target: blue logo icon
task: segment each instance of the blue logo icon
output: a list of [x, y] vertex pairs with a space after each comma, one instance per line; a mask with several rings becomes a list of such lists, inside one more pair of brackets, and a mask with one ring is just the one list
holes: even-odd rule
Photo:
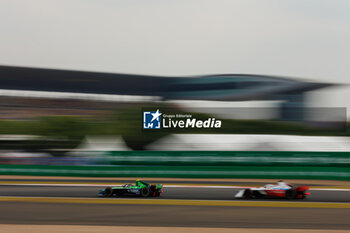
[[159, 108], [157, 111], [149, 111], [143, 112], [143, 129], [160, 129], [161, 127], [161, 114], [163, 114], [159, 112]]

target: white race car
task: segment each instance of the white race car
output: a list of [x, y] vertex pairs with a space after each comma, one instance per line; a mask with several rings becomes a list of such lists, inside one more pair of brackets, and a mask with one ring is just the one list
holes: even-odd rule
[[309, 190], [309, 186], [304, 185], [302, 186], [295, 186], [291, 184], [287, 184], [281, 180], [276, 184], [267, 184], [262, 187], [253, 188], [249, 188], [241, 190], [235, 195], [235, 198], [240, 198], [247, 199], [252, 198], [273, 197], [291, 199], [303, 199], [308, 195], [310, 195], [310, 193], [306, 191]]

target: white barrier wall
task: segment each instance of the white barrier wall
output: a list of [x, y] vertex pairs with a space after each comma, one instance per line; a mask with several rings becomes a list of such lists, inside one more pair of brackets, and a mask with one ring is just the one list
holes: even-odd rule
[[211, 151], [209, 150], [218, 151], [222, 150], [229, 151], [350, 151], [350, 137], [306, 136], [284, 135], [265, 135], [243, 134], [174, 134], [163, 138], [151, 144], [146, 148], [149, 150], [195, 150]]

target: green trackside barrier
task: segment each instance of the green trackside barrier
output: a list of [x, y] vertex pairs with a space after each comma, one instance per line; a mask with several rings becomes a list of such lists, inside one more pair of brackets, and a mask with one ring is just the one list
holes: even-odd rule
[[350, 152], [308, 152], [274, 151], [112, 151], [106, 153], [102, 160], [104, 164], [117, 165], [172, 165], [176, 166], [183, 165], [208, 166], [323, 166], [346, 167], [350, 167]]
[[142, 178], [151, 177], [182, 178], [261, 178], [284, 179], [307, 179], [330, 180], [350, 180], [350, 167], [302, 166], [298, 167], [292, 166], [293, 167], [286, 166], [282, 167], [274, 166], [57, 166], [35, 165], [0, 165], [0, 175], [26, 175], [49, 176], [68, 176], [91, 177], [138, 177]]

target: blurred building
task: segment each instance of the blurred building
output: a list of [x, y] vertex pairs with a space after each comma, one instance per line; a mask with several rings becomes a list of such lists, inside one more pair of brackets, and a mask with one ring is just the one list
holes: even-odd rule
[[[280, 120], [297, 121], [303, 121], [305, 114], [305, 100], [308, 92], [321, 88], [332, 86], [334, 84], [324, 83], [308, 82], [289, 78], [270, 76], [235, 74], [183, 77], [168, 77], [133, 75], [65, 70], [0, 66], [0, 96], [8, 98], [28, 98], [81, 100], [74, 107], [83, 111], [84, 102], [123, 102], [130, 103], [163, 100], [201, 100], [224, 101], [276, 100], [281, 102], [279, 108], [279, 116]], [[27, 105], [34, 103], [26, 101]]]

